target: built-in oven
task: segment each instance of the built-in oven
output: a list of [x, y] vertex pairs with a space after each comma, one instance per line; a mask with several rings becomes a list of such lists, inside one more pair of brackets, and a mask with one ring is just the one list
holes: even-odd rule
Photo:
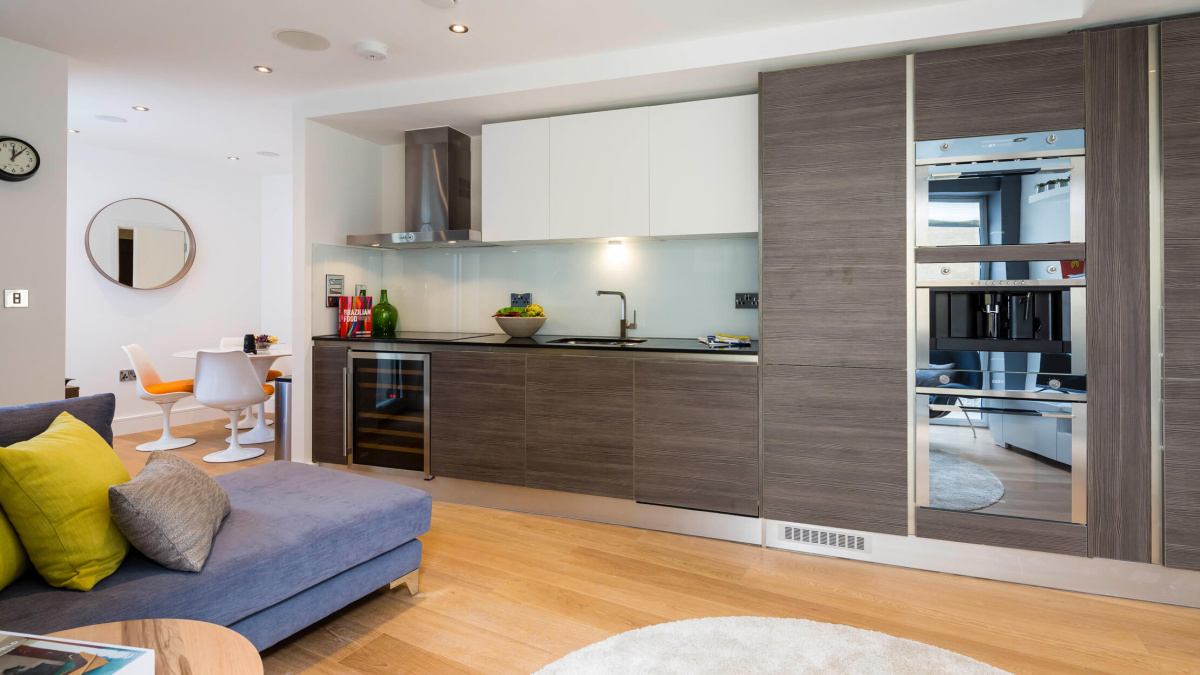
[[422, 472], [430, 477], [430, 354], [413, 353], [349, 351], [346, 381], [346, 441], [351, 465], [364, 465]]
[[[1023, 245], [1085, 242], [1084, 214], [1085, 164], [1083, 129], [1016, 135], [917, 142], [916, 147], [916, 243], [917, 247]], [[1033, 278], [1077, 278], [1084, 269], [1059, 265], [1051, 272], [1044, 266], [1036, 267]], [[983, 278], [1004, 278], [988, 275]]]
[[[954, 279], [942, 274], [937, 263], [918, 275], [916, 294], [917, 341], [915, 395], [916, 452], [915, 501], [920, 507], [1074, 523], [1086, 523], [1087, 406], [1086, 327], [1086, 289], [1084, 279], [1032, 279], [1026, 270], [1001, 279]], [[979, 268], [990, 264], [976, 261], [969, 263]]]

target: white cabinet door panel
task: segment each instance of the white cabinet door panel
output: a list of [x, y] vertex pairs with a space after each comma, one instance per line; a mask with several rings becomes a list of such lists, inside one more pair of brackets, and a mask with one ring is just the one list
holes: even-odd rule
[[598, 238], [647, 236], [649, 231], [649, 117], [647, 108], [635, 108], [550, 118], [550, 238], [557, 239]]
[[550, 119], [536, 119], [483, 126], [482, 169], [482, 235], [484, 241], [495, 242], [543, 240], [550, 238]]
[[650, 107], [649, 111], [650, 129], [650, 234], [654, 236], [676, 236], [759, 232], [758, 101], [757, 94]]

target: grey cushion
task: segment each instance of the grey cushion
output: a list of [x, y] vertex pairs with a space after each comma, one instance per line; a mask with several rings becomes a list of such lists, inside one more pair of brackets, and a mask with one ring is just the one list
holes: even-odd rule
[[42, 634], [88, 624], [147, 618], [177, 618], [198, 620], [228, 626], [291, 597], [347, 570], [397, 548], [430, 529], [431, 499], [427, 493], [383, 480], [337, 470], [281, 461], [239, 470], [216, 478], [229, 494], [232, 510], [214, 541], [212, 552], [203, 570], [197, 574], [169, 570], [132, 551], [120, 568], [85, 594], [52, 588], [36, 574], [28, 574], [0, 591], [0, 627], [19, 632]]
[[130, 482], [109, 487], [109, 503], [114, 522], [133, 546], [147, 557], [170, 569], [188, 572], [200, 572], [209, 556], [213, 540], [226, 516], [230, 514], [230, 500], [225, 490], [205, 472], [184, 459], [164, 451], [152, 452], [141, 472]]
[[9, 407], [0, 407], [0, 447], [6, 447], [19, 442], [26, 441], [44, 432], [61, 412], [67, 412], [92, 428], [111, 446], [113, 442], [112, 422], [115, 414], [115, 396], [111, 394], [99, 394], [86, 397]]

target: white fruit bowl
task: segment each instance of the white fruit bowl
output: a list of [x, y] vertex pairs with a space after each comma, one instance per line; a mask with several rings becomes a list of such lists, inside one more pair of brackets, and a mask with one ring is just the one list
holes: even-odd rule
[[504, 332], [513, 337], [529, 337], [538, 332], [547, 320], [545, 316], [538, 317], [493, 317]]

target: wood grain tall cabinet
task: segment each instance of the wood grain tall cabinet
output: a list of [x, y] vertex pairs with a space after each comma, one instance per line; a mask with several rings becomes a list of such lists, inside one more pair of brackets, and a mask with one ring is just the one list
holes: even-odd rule
[[763, 386], [763, 516], [771, 519], [900, 535], [907, 534], [906, 267], [906, 65], [904, 56], [764, 73], [760, 80], [762, 220], [762, 285], [761, 298]]
[[1086, 116], [1087, 174], [1086, 178], [1088, 379], [1088, 552], [1090, 556], [1141, 562], [1152, 561], [1151, 427], [1152, 397], [1151, 393], [1149, 155], [1149, 56], [1148, 28], [1142, 27], [1086, 32]]
[[1165, 391], [1164, 506], [1164, 565], [1200, 571], [1200, 18], [1164, 22], [1161, 32], [1161, 49], [1164, 218], [1164, 387]]

